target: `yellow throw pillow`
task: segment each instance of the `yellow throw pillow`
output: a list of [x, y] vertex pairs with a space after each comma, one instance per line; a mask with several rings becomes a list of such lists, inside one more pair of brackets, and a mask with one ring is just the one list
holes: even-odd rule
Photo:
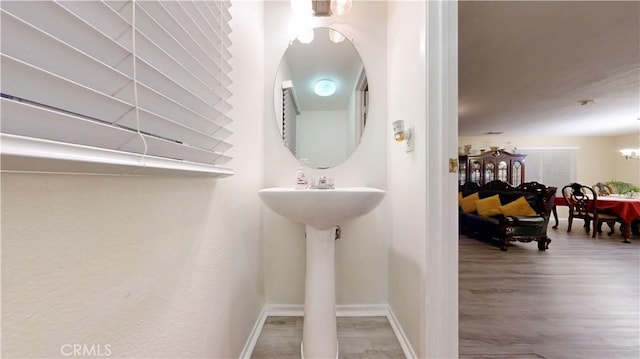
[[535, 216], [537, 215], [536, 211], [532, 208], [526, 200], [523, 195], [516, 200], [504, 205], [499, 208], [505, 216]]
[[[477, 192], [476, 192], [459, 200], [459, 205], [465, 213], [471, 213], [476, 211], [476, 201], [480, 200], [479, 199], [479, 196]], [[460, 194], [459, 198], [462, 195]]]
[[476, 205], [478, 214], [482, 216], [493, 216], [503, 214], [500, 210], [501, 204], [499, 197], [499, 195], [495, 194], [497, 195], [492, 196], [476, 201]]

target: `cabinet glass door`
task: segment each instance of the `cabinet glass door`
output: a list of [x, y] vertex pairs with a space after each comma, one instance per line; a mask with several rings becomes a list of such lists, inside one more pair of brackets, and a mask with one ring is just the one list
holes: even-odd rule
[[466, 175], [467, 165], [466, 161], [461, 161], [459, 164], [459, 184], [462, 185], [465, 183], [466, 183]]
[[506, 161], [502, 160], [498, 162], [498, 172], [497, 179], [504, 182], [508, 182], [508, 166]]
[[523, 166], [521, 162], [519, 161], [514, 161], [512, 165], [512, 185], [517, 187], [518, 186], [523, 183], [522, 182], [522, 172]]
[[495, 180], [495, 163], [491, 162], [486, 162], [485, 167], [484, 184], [492, 181]]
[[478, 161], [474, 161], [471, 163], [470, 178], [471, 182], [476, 182], [474, 183], [480, 184], [481, 170], [481, 163]]

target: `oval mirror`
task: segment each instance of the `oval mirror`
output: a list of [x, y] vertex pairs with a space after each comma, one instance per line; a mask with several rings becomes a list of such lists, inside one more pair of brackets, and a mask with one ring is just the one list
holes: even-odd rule
[[314, 168], [328, 168], [338, 165], [348, 158], [360, 142], [367, 119], [368, 97], [368, 84], [364, 66], [357, 51], [351, 42], [334, 29], [320, 27], [313, 29], [313, 33], [303, 34], [290, 43], [282, 58], [276, 74], [274, 97], [277, 125], [285, 145], [295, 157], [306, 162], [307, 166]]

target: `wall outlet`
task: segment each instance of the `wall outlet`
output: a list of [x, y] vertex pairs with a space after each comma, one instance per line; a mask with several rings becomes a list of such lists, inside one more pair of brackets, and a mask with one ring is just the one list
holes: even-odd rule
[[405, 134], [406, 138], [404, 142], [406, 143], [405, 148], [405, 152], [412, 152], [414, 149], [414, 136], [415, 132], [413, 126], [411, 126], [411, 127], [405, 130]]

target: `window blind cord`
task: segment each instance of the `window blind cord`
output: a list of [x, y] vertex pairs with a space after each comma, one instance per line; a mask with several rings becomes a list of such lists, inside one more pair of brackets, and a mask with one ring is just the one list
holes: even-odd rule
[[136, 0], [132, 0], [132, 48], [133, 60], [134, 100], [136, 123], [136, 128], [138, 135], [141, 139], [143, 143], [144, 147], [144, 152], [142, 153], [141, 160], [143, 168], [146, 167], [146, 161], [145, 161], [148, 150], [148, 146], [145, 138], [140, 130], [140, 117], [138, 97], [137, 65], [136, 67], [137, 60], [136, 49]]

